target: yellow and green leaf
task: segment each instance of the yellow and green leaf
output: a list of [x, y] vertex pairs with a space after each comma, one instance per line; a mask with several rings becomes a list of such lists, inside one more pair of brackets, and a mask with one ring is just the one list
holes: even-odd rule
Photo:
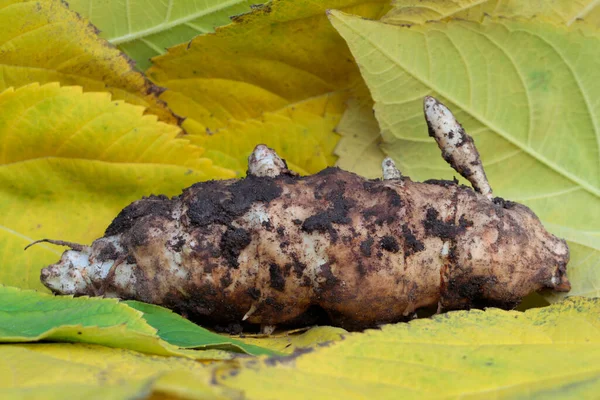
[[107, 91], [112, 93], [114, 99], [122, 99], [134, 104], [142, 105], [165, 122], [177, 123], [176, 119], [161, 100], [157, 100], [160, 89], [133, 68], [132, 63], [119, 51], [97, 36], [94, 28], [89, 23], [67, 8], [66, 4], [59, 0], [0, 0], [0, 91], [10, 87], [19, 87], [35, 82], [43, 83], [58, 82], [64, 85], [80, 85], [87, 91]]
[[386, 0], [332, 0], [317, 2], [302, 0], [275, 0], [267, 5], [255, 8], [251, 13], [235, 18], [233, 24], [217, 29], [216, 33], [199, 36], [193, 40], [170, 49], [167, 54], [153, 60], [154, 66], [148, 70], [149, 77], [156, 83], [169, 89], [161, 96], [177, 114], [194, 120], [202, 128], [214, 132], [227, 125], [230, 120], [245, 120], [259, 117], [265, 112], [272, 112], [293, 104], [321, 95], [350, 88], [360, 77], [359, 72], [342, 40], [328, 22], [325, 13], [328, 8], [336, 8], [371, 18], [379, 18], [389, 7]]
[[[210, 156], [238, 171], [245, 171], [245, 159], [240, 156], [223, 156], [221, 146], [236, 147], [234, 152], [248, 154], [249, 145], [237, 149], [239, 143], [272, 143], [285, 159], [290, 161], [299, 172], [313, 173], [336, 161], [331, 151], [339, 138], [332, 129], [342, 116], [342, 111], [332, 111], [322, 114], [324, 98], [339, 99], [348, 97], [352, 88], [362, 85], [359, 71], [343, 41], [328, 22], [325, 13], [328, 8], [340, 8], [371, 18], [378, 18], [389, 9], [388, 0], [330, 0], [318, 2], [302, 0], [276, 0], [234, 19], [233, 24], [217, 29], [215, 34], [201, 35], [190, 42], [169, 49], [168, 53], [153, 60], [154, 64], [148, 71], [149, 76], [156, 84], [169, 88], [161, 97], [175, 113], [186, 118], [182, 127], [208, 148], [218, 148]], [[305, 143], [301, 149], [308, 148], [309, 153], [299, 158], [298, 143]], [[314, 140], [321, 141], [322, 145], [313, 147]]]
[[307, 330], [301, 329], [284, 332], [279, 332], [269, 335], [252, 335], [244, 334], [234, 338], [244, 343], [248, 344], [252, 344], [282, 353], [287, 354], [291, 354], [299, 350], [326, 344], [335, 341], [343, 339], [348, 332], [342, 328], [330, 326], [317, 326]]
[[[288, 106], [275, 112], [266, 112], [260, 118], [243, 121], [231, 121], [228, 126], [215, 133], [206, 133], [192, 134], [187, 137], [191, 142], [206, 149], [205, 155], [211, 159], [218, 165], [232, 169], [240, 176], [246, 173], [248, 156], [257, 144], [265, 144], [277, 151], [286, 161], [290, 169], [304, 175], [317, 172], [335, 163], [334, 150], [339, 137], [334, 130], [345, 109], [345, 95], [341, 93], [333, 93], [320, 96]], [[184, 127], [190, 132], [195, 132], [195, 121], [187, 120]]]
[[338, 157], [337, 166], [341, 168], [358, 174], [365, 177], [374, 179], [382, 177], [382, 169], [381, 164], [385, 156], [380, 147], [381, 141], [379, 126], [373, 114], [373, 104], [371, 98], [366, 96], [361, 96], [349, 100], [347, 108], [340, 122], [336, 128], [336, 132], [342, 136], [334, 152]]
[[83, 399], [114, 400], [138, 398], [147, 398], [152, 395], [175, 396], [179, 394], [189, 394], [185, 398], [220, 399], [229, 398], [235, 391], [210, 385], [210, 371], [202, 364], [189, 359], [178, 357], [167, 357], [144, 355], [135, 351], [88, 344], [74, 343], [70, 344], [62, 343], [40, 344], [0, 345], [0, 397], [5, 400], [22, 399], [58, 399], [72, 398]]
[[3, 215], [0, 231], [0, 252], [2, 259], [0, 270], [0, 283], [25, 288], [45, 289], [39, 281], [39, 272], [41, 268], [58, 260], [62, 251], [57, 247], [45, 244], [36, 245], [26, 252], [22, 249], [34, 240], [48, 238], [87, 243], [103, 235], [104, 230], [121, 209], [132, 201], [151, 194], [177, 195], [184, 188], [198, 181], [216, 178], [228, 178], [234, 175], [232, 171], [214, 166], [210, 160], [203, 157], [203, 149], [175, 136], [181, 132], [177, 127], [158, 122], [155, 116], [144, 116], [142, 107], [130, 105], [122, 101], [112, 101], [109, 93], [83, 93], [79, 87], [61, 87], [57, 84], [38, 85], [34, 84], [16, 90], [8, 89], [0, 94], [0, 205]]
[[595, 84], [600, 64], [600, 35], [596, 29], [570, 28], [534, 20], [487, 19], [482, 23], [455, 21], [402, 27], [371, 21], [334, 11], [330, 19], [351, 48], [375, 102], [375, 112], [384, 140], [383, 150], [394, 158], [403, 173], [415, 179], [450, 178], [456, 174], [443, 160], [435, 143], [428, 137], [422, 109], [422, 100], [425, 95], [435, 95], [448, 106], [476, 141], [490, 182], [496, 194], [529, 205], [552, 232], [568, 240], [572, 250], [569, 276], [573, 285], [572, 295], [599, 296], [598, 267], [600, 263], [600, 214], [588, 211], [600, 208], [600, 104], [595, 99], [600, 98], [600, 87]]
[[[126, 350], [79, 344], [0, 345], [1, 364], [0, 394], [42, 393], [47, 389], [49, 394], [80, 388], [85, 393], [101, 385], [106, 390], [115, 391], [115, 399], [123, 391], [134, 392], [142, 380], [146, 385], [142, 397], [153, 393], [190, 398], [241, 398], [254, 399], [305, 398], [324, 399], [345, 397], [350, 398], [412, 399], [465, 398], [479, 399], [498, 398], [593, 398], [600, 387], [600, 302], [596, 299], [572, 298], [551, 306], [520, 312], [494, 309], [451, 312], [428, 319], [383, 326], [381, 330], [369, 330], [363, 333], [346, 334], [343, 339], [296, 352], [292, 355], [221, 362], [206, 366], [183, 359], [148, 356]], [[38, 374], [41, 365], [47, 365], [48, 374]]]
[[191, 0], [173, 0], [168, 2], [153, 0], [148, 0], [129, 2], [86, 0], [70, 0], [68, 4], [70, 8], [91, 21], [100, 31], [100, 36], [116, 46], [134, 60], [139, 70], [145, 70], [151, 65], [150, 58], [166, 53], [167, 48], [186, 42], [198, 35], [214, 31], [216, 27], [228, 24], [231, 16], [237, 15], [250, 11], [253, 2], [246, 0]]
[[452, 312], [432, 318], [385, 326], [381, 329], [346, 335], [345, 339], [285, 357], [264, 359], [260, 361], [242, 361], [239, 366], [228, 364], [214, 367], [216, 385], [243, 391], [247, 399], [329, 399], [333, 398], [426, 399], [466, 398], [473, 399], [506, 398], [562, 399], [593, 398], [600, 388], [600, 301], [596, 299], [572, 298], [549, 307], [529, 310], [524, 313], [494, 309]]
[[120, 302], [115, 299], [63, 296], [56, 296], [29, 290], [22, 290], [12, 287], [0, 286], [0, 343], [20, 343], [47, 340], [63, 342], [80, 342], [129, 349], [151, 354], [184, 356], [198, 359], [231, 358], [226, 352], [209, 352], [186, 350], [184, 349], [209, 350], [225, 350], [256, 355], [272, 355], [278, 353], [261, 347], [217, 334], [200, 327], [167, 309], [154, 305], [134, 301]]
[[391, 24], [419, 24], [428, 21], [434, 21], [452, 18], [469, 20], [481, 22], [486, 16], [499, 17], [516, 17], [540, 19], [569, 25], [581, 21], [600, 28], [600, 3], [594, 0], [555, 0], [549, 1], [535, 0], [407, 0], [394, 0], [393, 7], [381, 20]]

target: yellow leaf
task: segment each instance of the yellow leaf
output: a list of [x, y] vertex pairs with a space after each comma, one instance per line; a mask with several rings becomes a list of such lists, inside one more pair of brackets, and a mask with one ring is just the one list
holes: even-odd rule
[[103, 231], [122, 208], [136, 199], [152, 194], [177, 195], [181, 189], [201, 180], [232, 177], [234, 172], [213, 166], [211, 161], [202, 157], [203, 149], [176, 137], [180, 132], [177, 127], [157, 122], [155, 116], [143, 116], [143, 108], [127, 104], [122, 101], [111, 101], [109, 93], [84, 93], [77, 87], [61, 87], [57, 84], [38, 85], [34, 84], [15, 90], [9, 89], [0, 94], [0, 207], [4, 211], [0, 229], [0, 250], [3, 261], [0, 270], [0, 283], [13, 286], [46, 290], [39, 281], [39, 269], [57, 260], [62, 252], [60, 248], [45, 244], [35, 246], [24, 253], [23, 248], [35, 239], [50, 238], [87, 243], [103, 235]]
[[382, 17], [381, 21], [392, 24], [418, 24], [433, 20], [440, 20], [448, 18], [456, 18], [480, 21], [486, 16], [520, 17], [542, 19], [569, 25], [581, 20], [592, 25], [600, 26], [600, 3], [594, 0], [477, 0], [394, 0], [393, 7], [386, 15]]
[[432, 318], [385, 326], [381, 329], [347, 335], [343, 340], [285, 357], [241, 362], [239, 368], [231, 363], [214, 367], [216, 384], [243, 391], [246, 399], [327, 399], [334, 398], [357, 399], [372, 398], [377, 399], [528, 398], [595, 398], [600, 386], [600, 299], [572, 298], [549, 307], [529, 310], [524, 313], [494, 309], [452, 312]]
[[115, 99], [124, 99], [131, 103], [146, 107], [164, 121], [174, 123], [178, 121], [158, 98], [159, 89], [133, 68], [132, 63], [119, 51], [97, 36], [93, 26], [73, 12], [69, 11], [65, 3], [59, 0], [0, 0], [0, 20], [2, 24], [0, 31], [0, 91], [10, 87], [18, 87], [34, 82], [46, 83], [57, 81], [64, 85], [80, 85], [87, 91], [110, 91]]
[[154, 82], [169, 89], [161, 96], [177, 114], [193, 119], [197, 123], [213, 132], [226, 125], [230, 119], [243, 120], [259, 117], [263, 112], [275, 111], [291, 104], [303, 101], [313, 97], [348, 88], [360, 75], [347, 48], [328, 22], [325, 13], [328, 8], [344, 9], [355, 14], [377, 19], [388, 8], [386, 0], [330, 0], [317, 2], [304, 0], [275, 0], [268, 5], [257, 8], [251, 13], [235, 18], [233, 24], [217, 29], [216, 33], [198, 36], [190, 42], [171, 48], [166, 55], [153, 59], [154, 65], [148, 70], [148, 74]]
[[[600, 166], [598, 162], [600, 119], [599, 87], [596, 83], [600, 64], [600, 30], [586, 26], [567, 27], [537, 20], [485, 19], [483, 23], [455, 21], [400, 27], [332, 12], [332, 22], [346, 39], [358, 63], [375, 102], [375, 110], [384, 141], [383, 150], [394, 158], [402, 172], [414, 179], [450, 178], [457, 173], [446, 164], [432, 139], [427, 137], [427, 129], [423, 115], [423, 96], [430, 95], [438, 97], [449, 107], [476, 141], [489, 180], [497, 195], [530, 206], [551, 232], [568, 240], [572, 250], [568, 273], [572, 286], [571, 295], [600, 296], [599, 268], [600, 262], [600, 213], [588, 212], [600, 206]], [[549, 299], [558, 300], [558, 294]]]
[[311, 328], [305, 332], [299, 333], [293, 331], [278, 333], [264, 337], [264, 335], [247, 335], [235, 336], [234, 338], [248, 344], [252, 344], [287, 354], [290, 354], [299, 349], [310, 347], [320, 344], [342, 339], [343, 335], [347, 334], [347, 331], [339, 327], [325, 326]]
[[[327, 8], [338, 8], [371, 18], [379, 18], [389, 7], [387, 0], [330, 0], [317, 2], [304, 0], [275, 0], [267, 5], [255, 8], [251, 13], [235, 18], [233, 24], [217, 29], [216, 33], [198, 36], [190, 42], [171, 48], [166, 55], [153, 59], [154, 65], [148, 71], [149, 77], [158, 84], [169, 89], [161, 96], [176, 114], [186, 117], [183, 126], [185, 130], [214, 152], [207, 153], [220, 164], [242, 171], [246, 171], [245, 158], [251, 145], [264, 142], [271, 143], [300, 172], [315, 172], [336, 161], [331, 152], [338, 138], [331, 129], [341, 117], [341, 113], [330, 109], [323, 115], [323, 98], [341, 101], [337, 96], [347, 96], [350, 88], [361, 83], [360, 74], [346, 46], [328, 22], [325, 13]], [[321, 146], [314, 147], [315, 140], [322, 140]], [[247, 143], [242, 149], [237, 147], [240, 142]], [[214, 135], [206, 139], [206, 133]]]
[[358, 98], [354, 98], [349, 101], [348, 107], [343, 116], [339, 124], [336, 128], [336, 132], [342, 136], [336, 148], [334, 153], [339, 157], [336, 165], [345, 170], [347, 170], [372, 179], [381, 178], [382, 174], [382, 170], [381, 163], [386, 156], [380, 148], [381, 139], [379, 126], [373, 114], [373, 103], [369, 96], [363, 96]]
[[173, 376], [192, 378], [187, 384], [196, 394], [201, 393], [210, 397], [203, 398], [221, 398], [220, 393], [226, 390], [209, 386], [210, 378], [207, 368], [200, 363], [188, 359], [176, 357], [165, 357], [145, 355], [131, 350], [107, 348], [102, 346], [82, 344], [33, 344], [31, 345], [0, 345], [0, 396], [4, 399], [22, 399], [26, 398], [63, 399], [67, 398], [82, 399], [119, 399], [144, 398], [154, 391], [164, 393], [179, 393], [181, 384]]
[[339, 92], [313, 98], [284, 108], [272, 113], [265, 113], [261, 118], [242, 121], [233, 121], [225, 128], [214, 134], [207, 134], [196, 128], [194, 120], [187, 120], [185, 126], [188, 132], [201, 132], [188, 136], [190, 141], [206, 149], [205, 155], [217, 164], [235, 170], [239, 176], [246, 173], [248, 156], [257, 144], [265, 144], [274, 149], [285, 158], [289, 168], [301, 174], [315, 173], [335, 163], [333, 151], [339, 138], [333, 131], [343, 112], [345, 96]]

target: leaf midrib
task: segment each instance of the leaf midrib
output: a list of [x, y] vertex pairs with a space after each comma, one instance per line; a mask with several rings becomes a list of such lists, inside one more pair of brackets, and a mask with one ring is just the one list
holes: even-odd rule
[[[25, 235], [20, 232], [14, 230], [3, 225], [0, 225], [0, 230], [2, 230], [8, 233], [9, 234], [19, 238], [25, 240], [29, 243], [31, 243], [35, 241], [36, 240]], [[41, 243], [37, 246], [43, 249], [59, 256], [63, 253], [59, 251], [56, 251], [48, 245], [43, 243]]]
[[[166, 31], [174, 27], [201, 17], [208, 15], [235, 5], [240, 3], [244, 0], [231, 0], [222, 2], [215, 6], [193, 13], [188, 14], [184, 17], [161, 23], [150, 28], [131, 33], [131, 29], [128, 29], [130, 33], [112, 38], [107, 38], [108, 41], [116, 45], [129, 42], [148, 36]], [[129, 9], [127, 9], [128, 20], [130, 14]]]
[[336, 16], [339, 21], [365, 41], [369, 43], [393, 63], [427, 87], [432, 88], [443, 97], [448, 99], [453, 103], [468, 113], [499, 136], [516, 146], [557, 173], [579, 185], [584, 189], [594, 195], [600, 198], [600, 190], [551, 161], [528, 146], [513, 138], [510, 135], [494, 125], [493, 123], [477, 113], [472, 111], [460, 101], [454, 100], [454, 97], [436, 88], [434, 84], [414, 73], [400, 64], [393, 56], [348, 23], [343, 19]]

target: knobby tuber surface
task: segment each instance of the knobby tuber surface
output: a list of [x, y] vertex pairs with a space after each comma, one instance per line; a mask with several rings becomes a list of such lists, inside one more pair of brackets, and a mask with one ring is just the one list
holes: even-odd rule
[[473, 184], [477, 191], [450, 181], [431, 180], [420, 184], [402, 176], [390, 158], [383, 161], [384, 180], [369, 180], [337, 168], [328, 168], [313, 176], [300, 177], [288, 170], [284, 162], [269, 148], [259, 144], [251, 156], [246, 179], [196, 183], [177, 197], [153, 196], [136, 201], [124, 209], [107, 229], [104, 237], [87, 246], [66, 251], [59, 262], [42, 269], [42, 282], [57, 294], [98, 295], [134, 299], [169, 307], [195, 321], [225, 324], [244, 321], [265, 326], [310, 322], [316, 308], [326, 313], [331, 323], [351, 330], [404, 319], [422, 307], [438, 305], [440, 309], [457, 309], [490, 305], [510, 309], [529, 293], [538, 289], [570, 290], [565, 270], [569, 255], [565, 242], [548, 233], [531, 210], [523, 205], [493, 198], [473, 142], [447, 109], [433, 98], [425, 98], [425, 111], [431, 135], [435, 137], [446, 159]]

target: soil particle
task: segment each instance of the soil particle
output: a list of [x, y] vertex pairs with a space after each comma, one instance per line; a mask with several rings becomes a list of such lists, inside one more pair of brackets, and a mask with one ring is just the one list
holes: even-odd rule
[[508, 200], [506, 200], [500, 197], [496, 197], [493, 199], [493, 203], [505, 209], [509, 209], [513, 208], [516, 203]]
[[102, 262], [103, 262], [110, 260], [116, 260], [117, 256], [117, 251], [115, 247], [112, 243], [106, 243], [100, 250], [97, 257], [96, 256], [97, 261]]
[[362, 254], [366, 257], [370, 257], [372, 253], [371, 248], [374, 242], [373, 238], [369, 236], [366, 240], [362, 241], [360, 245], [360, 250]]
[[261, 225], [265, 228], [265, 230], [269, 231], [269, 232], [273, 230], [273, 226], [270, 221], [263, 221]]
[[221, 333], [226, 333], [232, 335], [238, 335], [242, 333], [243, 331], [243, 325], [239, 323], [230, 323], [226, 325], [215, 325], [214, 328], [215, 331]]
[[274, 309], [279, 312], [283, 311], [284, 307], [284, 305], [278, 302], [272, 297], [267, 297], [265, 300], [265, 304], [266, 304]]
[[281, 195], [282, 191], [281, 185], [274, 178], [250, 176], [227, 185], [221, 181], [213, 181], [197, 183], [185, 191], [183, 196], [187, 201], [188, 209], [186, 214], [191, 225], [206, 226], [217, 223], [229, 226], [234, 219], [244, 214], [256, 203], [268, 203]]
[[339, 281], [339, 280], [332, 272], [330, 264], [327, 263], [320, 266], [320, 271], [319, 275], [325, 278], [324, 284], [321, 286], [326, 289], [331, 288], [337, 285]]
[[459, 221], [459, 226], [455, 225], [453, 221], [449, 222], [446, 222], [438, 218], [439, 214], [437, 210], [431, 207], [427, 209], [426, 218], [422, 221], [427, 234], [436, 237], [443, 239], [452, 239], [456, 236], [464, 232], [467, 227], [472, 225], [472, 221], [468, 221], [462, 215]]
[[400, 249], [400, 247], [397, 241], [394, 237], [387, 235], [383, 237], [382, 237], [380, 241], [380, 244], [381, 248], [385, 250], [393, 253], [397, 253]]
[[366, 276], [367, 272], [367, 269], [361, 261], [359, 260], [357, 264], [357, 270], [359, 274], [360, 277], [362, 277]]
[[378, 204], [368, 208], [361, 212], [361, 214], [366, 221], [374, 218], [374, 223], [381, 227], [384, 224], [393, 224], [398, 218], [398, 208], [404, 207], [404, 203], [399, 194], [393, 189], [382, 184], [381, 181], [372, 181], [364, 182], [363, 187], [367, 192], [374, 195], [373, 197], [378, 197], [377, 194], [385, 193], [387, 197], [386, 201], [382, 204]]
[[111, 223], [105, 232], [104, 237], [116, 235], [128, 230], [134, 225], [137, 220], [147, 215], [158, 216], [171, 219], [171, 211], [172, 203], [169, 198], [163, 195], [157, 196], [151, 195], [151, 196], [137, 201], [124, 208]]
[[423, 183], [427, 184], [431, 184], [438, 185], [444, 187], [448, 187], [457, 186], [459, 182], [456, 178], [455, 176], [452, 181], [448, 180], [434, 179], [430, 179], [423, 182]]
[[424, 244], [416, 238], [416, 237], [410, 229], [407, 224], [402, 226], [402, 230], [404, 237], [404, 251], [406, 258], [416, 253], [424, 250]]
[[182, 249], [186, 242], [184, 238], [182, 236], [178, 236], [174, 242], [168, 244], [169, 248], [174, 252], [181, 252]]
[[234, 268], [238, 268], [239, 266], [238, 258], [242, 250], [248, 246], [251, 242], [251, 236], [245, 229], [228, 227], [225, 233], [222, 235], [220, 245], [221, 252], [230, 267]]
[[261, 292], [259, 289], [253, 288], [249, 288], [247, 291], [248, 295], [253, 299], [256, 300], [260, 298]]
[[297, 256], [296, 255], [292, 255], [293, 262], [292, 267], [292, 269], [298, 279], [302, 277], [307, 266], [306, 264], [299, 261]]
[[164, 217], [160, 216], [148, 215], [138, 219], [129, 232], [129, 245], [135, 247], [141, 247], [148, 244], [156, 234], [154, 232], [164, 232], [167, 226], [167, 222]]
[[285, 278], [280, 268], [277, 264], [272, 263], [269, 267], [270, 281], [270, 287], [276, 290], [280, 291], [284, 291], [285, 287]]
[[[333, 243], [337, 242], [338, 236], [337, 231], [332, 224], [348, 224], [352, 221], [348, 216], [349, 209], [352, 207], [353, 203], [352, 201], [344, 197], [344, 184], [342, 181], [336, 188], [323, 197], [331, 203], [331, 207], [308, 218], [302, 223], [302, 230], [310, 234], [315, 231], [323, 233], [328, 232]], [[315, 193], [315, 197], [320, 196], [318, 188]]]
[[228, 271], [230, 270], [226, 271], [225, 275], [222, 276], [220, 280], [221, 285], [221, 289], [224, 289], [230, 286], [233, 282], [230, 271]]

